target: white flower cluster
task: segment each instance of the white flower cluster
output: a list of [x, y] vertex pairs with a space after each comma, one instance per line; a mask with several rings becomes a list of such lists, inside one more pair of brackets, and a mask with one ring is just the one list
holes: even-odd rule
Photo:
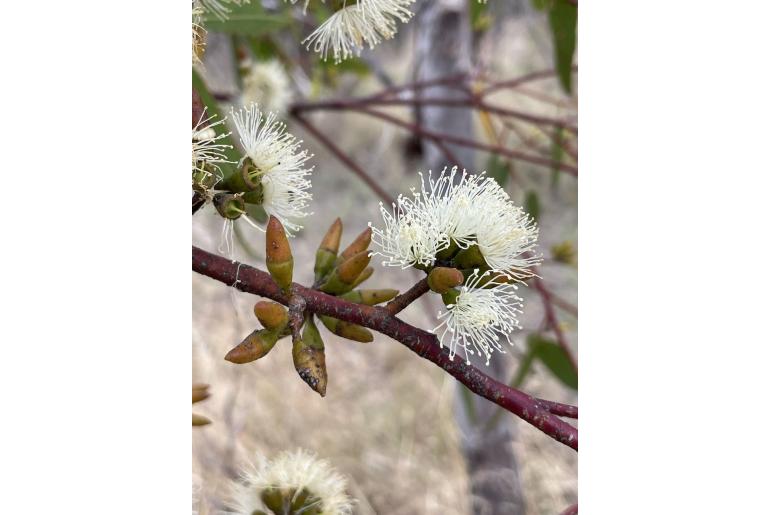
[[[295, 513], [317, 513], [321, 515], [347, 515], [352, 513], [353, 500], [344, 493], [347, 485], [346, 479], [333, 469], [327, 461], [319, 459], [313, 453], [300, 449], [294, 452], [285, 452], [270, 461], [261, 456], [257, 456], [257, 463], [242, 474], [242, 483], [236, 485], [232, 503], [233, 513], [240, 515], [251, 515], [256, 511], [261, 510], [270, 513], [263, 502], [263, 493], [275, 489], [285, 492], [291, 492], [293, 497], [290, 501], [303, 504]], [[301, 499], [304, 490], [307, 498]]]
[[253, 103], [259, 104], [264, 111], [273, 112], [281, 116], [285, 114], [293, 96], [289, 77], [281, 63], [275, 59], [249, 64], [242, 78], [243, 89], [242, 94], [242, 105], [249, 105]]
[[310, 192], [311, 182], [307, 177], [311, 175], [313, 167], [306, 168], [306, 162], [313, 156], [300, 148], [302, 142], [286, 131], [285, 124], [277, 120], [275, 113], [262, 114], [257, 104], [252, 103], [249, 107], [230, 111], [239, 136], [240, 142], [246, 154], [257, 170], [257, 176], [263, 188], [263, 199], [262, 206], [268, 215], [272, 215], [279, 219], [290, 235], [303, 227], [297, 221], [309, 216], [306, 210], [312, 197]]
[[311, 47], [326, 60], [330, 52], [336, 64], [354, 55], [359, 55], [364, 45], [372, 48], [383, 40], [390, 39], [396, 34], [398, 22], [407, 23], [414, 14], [407, 7], [416, 0], [350, 0], [349, 5], [346, 1], [344, 6], [336, 12], [303, 41], [309, 50]]
[[493, 350], [503, 351], [498, 342], [498, 335], [503, 335], [510, 341], [508, 334], [518, 326], [517, 314], [522, 301], [515, 293], [515, 281], [522, 281], [534, 275], [532, 268], [540, 263], [541, 258], [533, 253], [538, 235], [537, 223], [522, 209], [514, 205], [509, 196], [494, 180], [483, 175], [460, 174], [455, 166], [450, 172], [446, 168], [435, 180], [429, 172], [427, 182], [421, 173], [421, 191], [412, 190], [411, 196], [400, 196], [390, 209], [380, 206], [384, 224], [383, 229], [373, 228], [373, 241], [379, 248], [375, 254], [384, 257], [383, 265], [428, 268], [435, 265], [442, 252], [454, 253], [477, 249], [483, 259], [484, 272], [471, 270], [455, 301], [447, 306], [448, 312], [439, 315], [444, 329], [440, 336], [442, 347], [448, 338], [451, 358], [461, 347], [467, 356], [475, 352], [484, 354], [488, 361]]

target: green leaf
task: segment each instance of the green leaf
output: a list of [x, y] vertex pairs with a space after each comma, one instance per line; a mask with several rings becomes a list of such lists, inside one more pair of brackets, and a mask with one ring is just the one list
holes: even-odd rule
[[565, 0], [555, 0], [548, 14], [549, 23], [551, 30], [554, 44], [555, 64], [561, 85], [567, 93], [571, 93], [572, 79], [572, 62], [576, 44], [577, 12], [577, 6], [571, 4]]
[[231, 11], [225, 20], [221, 20], [211, 13], [206, 13], [203, 18], [204, 27], [210, 31], [249, 36], [258, 36], [283, 29], [290, 24], [292, 18], [287, 14], [273, 14], [265, 12], [260, 2], [255, 1], [250, 3], [240, 5], [230, 4]]
[[540, 209], [539, 198], [537, 194], [533, 189], [527, 192], [525, 199], [525, 211], [533, 217], [537, 222], [540, 214]]
[[531, 334], [526, 341], [534, 354], [535, 358], [542, 362], [562, 383], [571, 388], [577, 390], [578, 388], [578, 376], [564, 350], [554, 341], [543, 337], [537, 334]]
[[[203, 102], [207, 109], [207, 116], [217, 115], [214, 121], [223, 119], [223, 118], [216, 101], [208, 91], [200, 75], [193, 69], [192, 72], [192, 79], [193, 87], [199, 94]], [[228, 136], [219, 141], [225, 144], [233, 146], [224, 152], [228, 159], [237, 163], [241, 157], [233, 141], [232, 136]], [[225, 180], [235, 171], [235, 164], [223, 163], [220, 166]], [[214, 128], [217, 134], [223, 134], [229, 132], [227, 128], [226, 124], [220, 124]]]
[[488, 176], [493, 178], [503, 188], [509, 178], [509, 164], [497, 155], [491, 155], [487, 163], [486, 169]]

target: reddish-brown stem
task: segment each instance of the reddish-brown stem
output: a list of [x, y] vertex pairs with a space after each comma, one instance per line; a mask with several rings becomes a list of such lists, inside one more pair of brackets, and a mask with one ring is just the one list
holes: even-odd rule
[[419, 281], [407, 291], [391, 300], [385, 307], [392, 316], [400, 312], [417, 299], [429, 291], [427, 276]]
[[[491, 84], [480, 92], [480, 96], [485, 96], [501, 89], [511, 88], [515, 88], [525, 83], [553, 76], [555, 76], [555, 70], [542, 70], [512, 79], [498, 82]], [[577, 71], [577, 66], [573, 66], [571, 71]]]
[[303, 117], [297, 113], [293, 113], [295, 119], [323, 145], [362, 180], [375, 192], [377, 193], [384, 202], [392, 202], [392, 197], [380, 187], [380, 185], [375, 181], [354, 161], [324, 134], [311, 123]]
[[578, 370], [578, 364], [559, 325], [558, 320], [554, 311], [553, 306], [552, 297], [550, 292], [539, 277], [534, 277], [534, 285], [542, 297], [544, 309], [548, 326], [553, 330], [559, 345], [567, 356], [576, 373]]
[[576, 317], [578, 316], [578, 308], [573, 304], [563, 299], [552, 292], [549, 292], [551, 302], [556, 306]]
[[415, 134], [432, 139], [440, 139], [446, 142], [482, 150], [520, 160], [538, 164], [563, 171], [577, 177], [579, 171], [576, 167], [539, 156], [484, 143], [469, 139], [448, 134], [433, 132], [416, 125], [416, 124], [402, 120], [389, 114], [359, 106], [351, 106], [351, 110], [367, 114], [379, 118], [406, 129]]
[[473, 96], [466, 99], [448, 98], [421, 98], [399, 99], [370, 99], [366, 98], [333, 100], [314, 102], [302, 102], [296, 103], [291, 107], [297, 112], [317, 110], [321, 109], [330, 110], [347, 110], [355, 107], [378, 106], [439, 106], [476, 109], [504, 116], [517, 118], [538, 125], [558, 126], [576, 133], [578, 128], [563, 120], [547, 117], [510, 109], [486, 103], [478, 97]]
[[[303, 298], [309, 311], [325, 315], [367, 327], [386, 335], [401, 343], [421, 357], [432, 362], [454, 377], [474, 393], [493, 402], [521, 418], [554, 439], [574, 449], [578, 450], [578, 430], [551, 412], [553, 406], [546, 405], [537, 399], [523, 392], [496, 381], [460, 359], [452, 360], [447, 352], [443, 351], [435, 335], [410, 325], [394, 316], [385, 308], [352, 303], [297, 284], [292, 284], [292, 294]], [[267, 273], [254, 268], [208, 252], [193, 246], [192, 251], [192, 267], [194, 271], [246, 292], [263, 296], [288, 306], [289, 298], [278, 286]]]

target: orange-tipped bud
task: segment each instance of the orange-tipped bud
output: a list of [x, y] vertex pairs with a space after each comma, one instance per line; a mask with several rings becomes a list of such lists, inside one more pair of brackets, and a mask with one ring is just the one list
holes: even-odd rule
[[373, 341], [373, 335], [368, 329], [361, 326], [326, 316], [320, 316], [322, 322], [329, 331], [341, 337], [351, 340], [363, 343], [368, 343]]
[[207, 399], [210, 395], [208, 391], [209, 385], [205, 384], [192, 384], [192, 402], [193, 404]]
[[398, 290], [392, 289], [362, 289], [360, 290], [354, 290], [341, 295], [339, 297], [348, 301], [372, 306], [381, 303], [389, 301], [398, 295]]
[[271, 215], [267, 225], [266, 234], [266, 261], [268, 270], [275, 281], [284, 291], [288, 291], [291, 287], [293, 271], [293, 259], [290, 246], [283, 226], [279, 220]]
[[254, 331], [250, 334], [239, 344], [227, 353], [225, 360], [238, 364], [242, 364], [257, 360], [265, 356], [275, 345], [280, 335], [277, 331], [270, 331], [266, 329]]
[[354, 241], [340, 254], [339, 262], [346, 260], [355, 255], [365, 250], [367, 250], [371, 242], [372, 231], [371, 227], [367, 227], [362, 233], [358, 235]]
[[320, 280], [327, 275], [334, 265], [336, 261], [342, 232], [342, 225], [341, 221], [338, 217], [331, 226], [322, 240], [316, 253], [316, 257], [314, 269], [316, 282]]
[[428, 274], [428, 284], [431, 290], [440, 294], [446, 293], [451, 288], [453, 288], [462, 284], [464, 280], [462, 272], [454, 268], [442, 267], [436, 267]]
[[340, 242], [343, 228], [340, 218], [337, 218], [330, 227], [319, 245], [319, 249], [324, 249], [336, 255], [339, 249]]
[[204, 416], [193, 413], [192, 416], [192, 426], [202, 426], [207, 425], [211, 423], [211, 420]]
[[258, 301], [254, 307], [254, 314], [265, 329], [274, 330], [281, 330], [288, 324], [288, 312], [285, 307], [277, 303], [270, 301]]
[[363, 271], [368, 265], [371, 259], [370, 254], [368, 250], [362, 250], [348, 258], [337, 266], [337, 274], [342, 282], [352, 285]]
[[374, 271], [374, 268], [368, 265], [359, 275], [354, 282], [352, 286], [354, 288], [356, 287], [371, 277]]
[[350, 291], [353, 287], [356, 280], [367, 266], [371, 258], [367, 249], [356, 254], [337, 266], [321, 286], [321, 290], [327, 293], [338, 295]]

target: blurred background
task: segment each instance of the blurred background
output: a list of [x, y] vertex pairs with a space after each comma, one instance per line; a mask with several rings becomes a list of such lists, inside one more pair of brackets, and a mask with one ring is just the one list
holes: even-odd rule
[[[519, 290], [525, 301], [521, 329], [507, 355], [495, 355], [486, 373], [538, 397], [577, 405], [577, 371], [562, 346], [577, 354], [577, 178], [570, 172], [577, 164], [577, 112], [577, 57], [569, 2], [490, 1], [485, 5], [466, 0], [419, 1], [411, 6], [415, 18], [399, 27], [396, 37], [336, 66], [299, 45], [327, 14], [324, 5], [310, 6], [306, 14], [299, 5], [253, 0], [250, 5], [233, 6], [227, 21], [205, 14], [206, 48], [202, 64], [194, 67], [193, 83], [210, 106], [224, 113], [249, 98], [282, 110], [289, 129], [314, 156], [312, 215], [292, 242], [296, 282], [311, 285], [314, 254], [320, 239], [336, 216], [344, 222], [343, 247], [372, 222], [381, 225], [378, 202], [419, 186], [418, 172], [457, 164], [473, 172], [487, 171], [538, 220], [544, 265], [538, 271], [550, 302], [550, 315], [542, 291], [532, 284]], [[556, 514], [577, 501], [577, 454], [516, 417], [475, 396], [448, 375], [397, 342], [378, 334], [368, 345], [341, 339], [323, 330], [329, 379], [326, 398], [321, 398], [296, 376], [286, 338], [264, 359], [245, 365], [230, 364], [222, 357], [258, 325], [251, 309], [257, 298], [192, 273], [192, 382], [209, 384], [211, 397], [193, 409], [213, 422], [193, 429], [193, 482], [199, 513], [216, 513], [226, 508], [230, 484], [256, 452], [271, 457], [283, 450], [302, 447], [316, 452], [349, 478], [349, 493], [357, 500], [356, 514]], [[503, 150], [503, 154], [449, 142], [442, 146], [386, 120], [345, 109], [307, 109], [300, 115], [345, 154], [376, 184], [375, 189], [336, 157], [325, 142], [296, 120], [297, 106], [333, 99], [354, 99], [418, 81], [457, 76], [457, 80], [421, 90], [422, 98], [467, 98], [453, 84], [467, 84], [471, 91], [535, 74], [535, 78], [488, 94], [489, 104], [532, 116], [540, 121], [448, 105], [426, 106], [416, 102], [382, 106], [376, 109], [430, 131], [451, 134]], [[264, 234], [238, 219], [231, 245], [223, 236], [223, 220], [209, 204], [193, 216], [192, 244], [264, 269]], [[365, 287], [407, 289], [421, 277], [415, 271], [381, 267], [374, 257], [375, 273]], [[437, 326], [435, 314], [442, 306], [438, 296], [426, 295], [399, 316], [425, 330]], [[286, 100], [252, 75], [252, 67], [275, 59], [285, 71], [291, 98]], [[565, 42], [571, 32], [572, 48], [565, 63]], [[542, 158], [542, 163], [515, 157], [521, 153]], [[395, 98], [413, 100], [412, 90], [404, 90]]]

